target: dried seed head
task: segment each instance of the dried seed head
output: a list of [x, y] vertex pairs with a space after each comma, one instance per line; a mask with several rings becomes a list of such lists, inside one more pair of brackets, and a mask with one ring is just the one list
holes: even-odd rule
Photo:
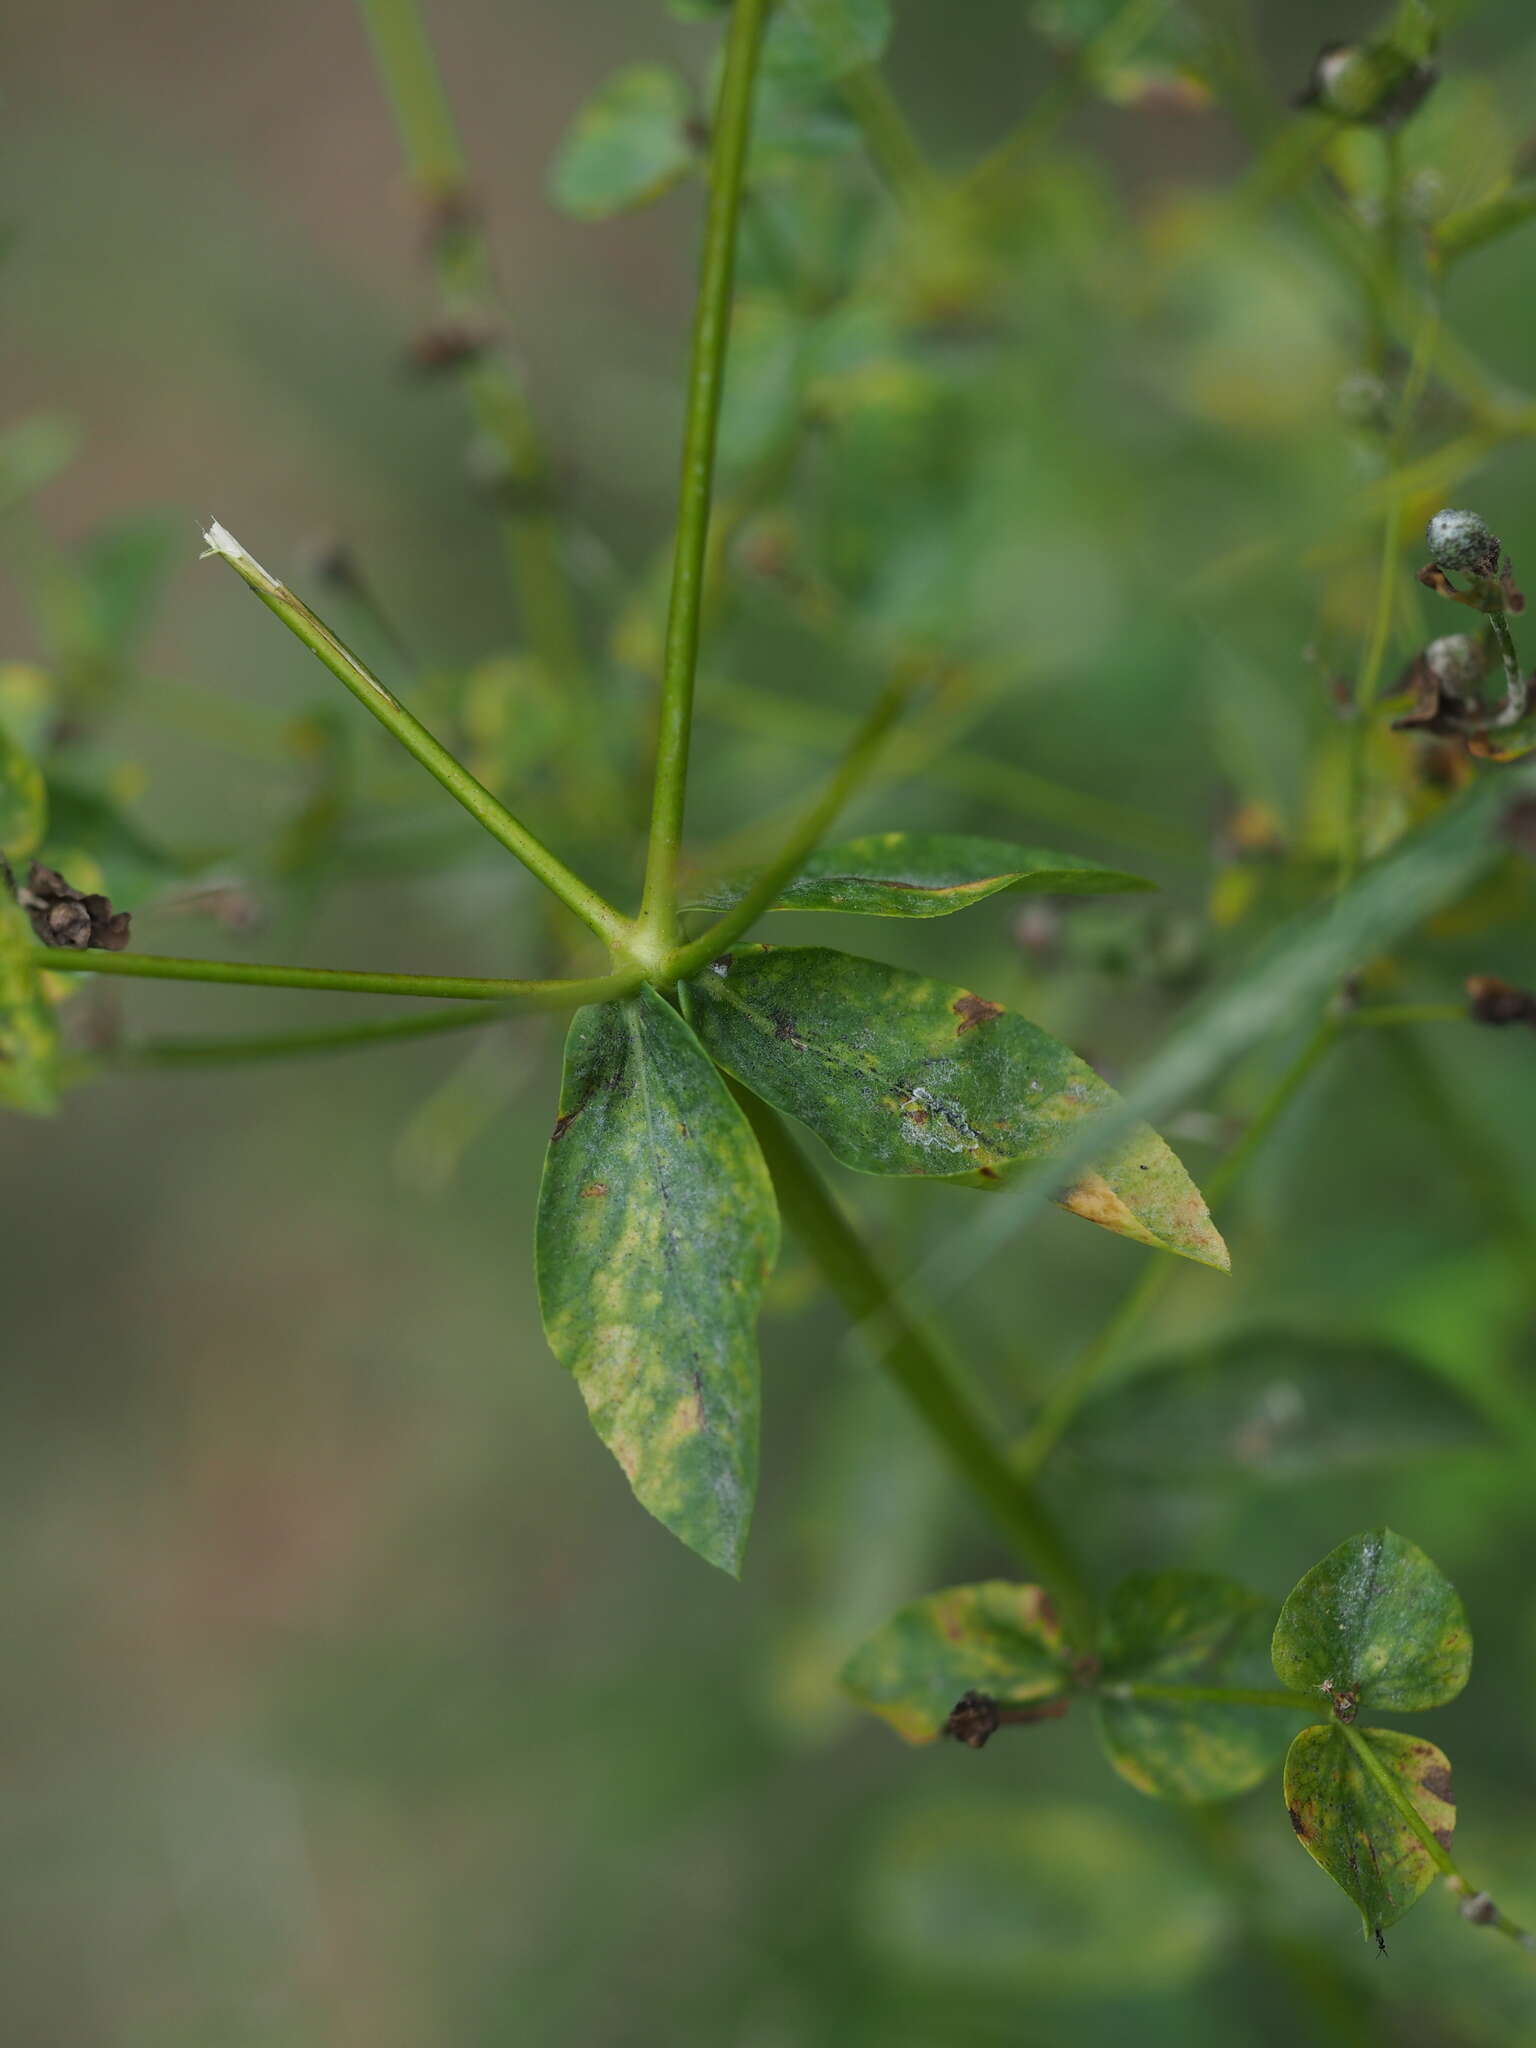
[[1498, 575], [1503, 551], [1502, 544], [1477, 514], [1469, 510], [1443, 509], [1431, 517], [1426, 530], [1426, 541], [1432, 561], [1442, 569], [1467, 571], [1490, 578]]

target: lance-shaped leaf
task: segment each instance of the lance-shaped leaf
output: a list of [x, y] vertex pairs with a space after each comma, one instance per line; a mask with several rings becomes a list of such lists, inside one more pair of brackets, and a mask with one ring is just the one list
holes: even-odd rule
[[47, 791], [40, 769], [0, 722], [0, 856], [17, 863], [37, 850], [47, 829]]
[[[780, 910], [830, 911], [875, 916], [927, 918], [948, 915], [1000, 892], [1023, 892], [1080, 895], [1153, 889], [1155, 883], [1078, 857], [967, 835], [890, 832], [869, 835], [818, 850], [770, 908]], [[726, 910], [750, 889], [752, 877], [721, 880], [693, 897], [690, 908]]]
[[1301, 1331], [1271, 1328], [1246, 1331], [1150, 1363], [1086, 1404], [1073, 1426], [1072, 1449], [1083, 1459], [1106, 1470], [1164, 1481], [1264, 1480], [1281, 1483], [1489, 1440], [1487, 1420], [1454, 1386], [1406, 1353], [1378, 1341], [1333, 1341]]
[[576, 116], [558, 148], [549, 173], [549, 196], [565, 211], [582, 219], [601, 220], [649, 202], [683, 178], [695, 163], [696, 151], [689, 130], [693, 103], [685, 80], [665, 66], [644, 63], [625, 67], [606, 80]]
[[[693, 984], [695, 1025], [711, 1057], [754, 1093], [809, 1126], [842, 1162], [863, 1172], [926, 1175], [996, 1187], [1012, 1166], [1048, 1159], [1065, 1143], [1074, 1122], [1116, 1103], [1115, 1094], [1081, 1059], [1029, 1021], [973, 993], [879, 963], [824, 949], [746, 947], [720, 957]], [[1130, 1237], [1226, 1270], [1228, 1253], [1193, 1182], [1163, 1141], [1145, 1126], [1133, 1128], [1058, 1198], [1065, 1208]]]
[[946, 1590], [905, 1606], [861, 1646], [843, 1669], [843, 1685], [855, 1699], [886, 1719], [906, 1741], [917, 1743], [934, 1740], [965, 1693], [983, 1693], [1000, 1705], [1026, 1705], [1062, 1692], [1069, 1683], [1062, 1634], [1047, 1595], [1037, 1586], [991, 1581]]
[[1258, 1782], [1278, 1761], [1286, 1729], [1275, 1708], [1200, 1699], [1194, 1695], [1204, 1688], [1266, 1689], [1270, 1604], [1236, 1582], [1215, 1575], [1179, 1570], [1132, 1575], [1117, 1586], [1106, 1603], [1100, 1647], [1102, 1678], [1098, 1707], [1101, 1738], [1114, 1768], [1138, 1789], [1156, 1797], [1201, 1803], [1234, 1797]]
[[1456, 1822], [1449, 1761], [1435, 1745], [1400, 1732], [1373, 1728], [1358, 1731], [1378, 1769], [1374, 1771], [1338, 1725], [1317, 1725], [1304, 1730], [1293, 1740], [1285, 1765], [1284, 1788], [1291, 1824], [1300, 1843], [1360, 1908], [1367, 1933], [1377, 1933], [1402, 1917], [1432, 1882], [1437, 1868], [1428, 1848], [1383, 1781], [1394, 1783], [1441, 1846], [1448, 1851]]
[[47, 1115], [56, 1108], [58, 1096], [58, 1035], [54, 1011], [43, 990], [34, 963], [37, 948], [26, 915], [11, 899], [0, 879], [0, 1105], [34, 1114]]
[[1407, 1712], [1441, 1705], [1459, 1695], [1470, 1674], [1472, 1641], [1466, 1613], [1454, 1589], [1423, 1552], [1388, 1528], [1349, 1538], [1303, 1577], [1285, 1601], [1275, 1630], [1272, 1648], [1274, 1669], [1286, 1686], [1346, 1705], [1343, 1718], [1351, 1718], [1358, 1705]]
[[755, 1327], [762, 1292], [778, 1248], [778, 1220], [768, 1175], [753, 1135], [685, 1022], [655, 992], [644, 988], [635, 998], [579, 1010], [567, 1040], [560, 1109], [543, 1172], [537, 1231], [538, 1284], [545, 1330], [554, 1353], [575, 1375], [595, 1428], [616, 1457], [641, 1504], [705, 1559], [734, 1574], [740, 1567], [755, 1492], [760, 1399]]

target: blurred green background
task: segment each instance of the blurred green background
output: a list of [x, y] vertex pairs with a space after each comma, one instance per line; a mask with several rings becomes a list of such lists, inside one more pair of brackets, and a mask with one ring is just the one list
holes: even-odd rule
[[[744, 1584], [713, 1574], [638, 1511], [540, 1337], [529, 1263], [532, 1208], [558, 1073], [559, 1019], [323, 1063], [103, 1079], [51, 1123], [3, 1124], [0, 1940], [9, 2038], [118, 2048], [543, 2043], [612, 2048], [961, 2048], [964, 2043], [1527, 2043], [1536, 2025], [1530, 1961], [1428, 1900], [1377, 1958], [1348, 1906], [1291, 1842], [1275, 1781], [1214, 1816], [1156, 1806], [1107, 1771], [1084, 1714], [967, 1751], [911, 1751], [840, 1703], [835, 1671], [863, 1633], [908, 1597], [1010, 1566], [787, 1248], [766, 1327], [764, 1485]], [[1153, 97], [1075, 111], [981, 243], [901, 233], [856, 162], [822, 256], [860, 263], [876, 332], [826, 371], [809, 454], [745, 540], [730, 606], [705, 653], [693, 823], [700, 854], [795, 800], [893, 656], [917, 644], [989, 678], [957, 707], [959, 757], [916, 759], [858, 801], [848, 827], [935, 824], [1098, 854], [1157, 878], [1164, 894], [1040, 917], [999, 901], [936, 928], [784, 922], [782, 934], [928, 965], [1032, 1014], [1116, 1078], [1131, 1074], [1196, 990], [1325, 883], [1341, 755], [1330, 681], [1354, 661], [1371, 606], [1379, 448], [1359, 423], [1359, 285], [1295, 207], [1224, 208], [1252, 146], [1226, 115]], [[344, 538], [399, 628], [428, 701], [455, 706], [467, 671], [521, 643], [454, 391], [401, 369], [432, 299], [386, 109], [349, 7], [12, 2], [4, 32], [5, 415], [74, 422], [78, 452], [5, 526], [0, 655], [57, 666], [68, 654], [77, 549], [166, 551], [164, 589], [91, 713], [80, 762], [199, 888], [115, 852], [141, 949], [510, 975], [559, 963], [534, 886], [370, 732], [357, 711], [197, 545], [209, 515], [307, 590], [316, 542]], [[1345, 1534], [1386, 1520], [1422, 1544], [1462, 1590], [1479, 1642], [1472, 1688], [1426, 1730], [1457, 1762], [1461, 1861], [1523, 1920], [1536, 1913], [1532, 1775], [1536, 1068], [1528, 1036], [1352, 1037], [1299, 1101], [1228, 1214], [1235, 1278], [1185, 1271], [1137, 1342], [1147, 1355], [1260, 1324], [1401, 1341], [1500, 1421], [1483, 1443], [1260, 1482], [1141, 1485], [1063, 1457], [1051, 1485], [1102, 1577], [1143, 1564], [1227, 1569], [1275, 1596]], [[703, 81], [711, 36], [637, 0], [439, 0], [430, 15], [481, 187], [520, 351], [573, 517], [572, 561], [619, 725], [644, 723], [630, 590], [667, 537], [698, 216], [696, 185], [612, 225], [578, 226], [545, 200], [544, 167], [571, 113], [615, 64], [660, 54]], [[1014, 1428], [1153, 1255], [1051, 1210], [944, 1309], [1004, 1428]], [[900, 0], [890, 76], [941, 163], [979, 156], [1050, 82], [1056, 61], [1018, 4]], [[1480, 8], [1452, 40], [1421, 148], [1454, 196], [1478, 197], [1528, 139], [1536, 24], [1511, 0]], [[1492, 888], [1402, 949], [1388, 994], [1453, 999], [1470, 971], [1533, 980], [1532, 889], [1515, 861]], [[245, 1031], [356, 1014], [342, 998], [112, 985], [73, 998], [89, 1031]], [[1447, 319], [1514, 386], [1536, 385], [1536, 230], [1467, 261], [1447, 289]], [[1259, 79], [1277, 109], [1370, 10], [1288, 2], [1250, 9]], [[978, 1196], [838, 1180], [899, 1270], [944, 1255]], [[1169, 1130], [1197, 1177], [1208, 1170], [1299, 1042], [1283, 1032]], [[1515, 440], [1458, 483], [1530, 571], [1536, 460]], [[532, 820], [631, 875], [625, 821], [538, 775]], [[1378, 843], [1414, 809], [1397, 740], [1382, 745]], [[726, 461], [746, 471], [771, 400], [738, 387]], [[830, 624], [796, 580], [805, 560], [839, 584]], [[1421, 628], [1405, 558], [1398, 656]], [[1014, 770], [1117, 809], [1065, 809]], [[1428, 446], [1459, 427], [1443, 393], [1427, 409]]]

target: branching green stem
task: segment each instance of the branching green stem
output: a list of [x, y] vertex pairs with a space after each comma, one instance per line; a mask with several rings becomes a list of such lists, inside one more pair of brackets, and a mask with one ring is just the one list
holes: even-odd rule
[[1487, 1895], [1466, 1879], [1418, 1810], [1397, 1776], [1386, 1768], [1362, 1732], [1355, 1725], [1339, 1722], [1338, 1726], [1349, 1743], [1362, 1768], [1398, 1812], [1447, 1881], [1449, 1889], [1463, 1901], [1463, 1915], [1475, 1924], [1490, 1926], [1527, 1951], [1536, 1953], [1536, 1936], [1509, 1920]]
[[477, 821], [531, 871], [549, 890], [610, 946], [622, 945], [629, 929], [627, 920], [577, 876], [472, 775], [298, 597], [260, 565], [231, 534], [216, 522], [207, 531], [208, 552], [224, 559], [263, 602]]
[[683, 825], [701, 611], [704, 595], [717, 431], [724, 380], [736, 252], [755, 75], [770, 0], [735, 0], [726, 40], [724, 67], [712, 140], [709, 197], [689, 375], [678, 515], [666, 636], [654, 792], [640, 925], [655, 951], [669, 950], [676, 939], [676, 872]]
[[367, 1021], [316, 1030], [241, 1037], [230, 1036], [145, 1041], [116, 1048], [92, 1058], [90, 1064], [113, 1068], [179, 1068], [264, 1063], [353, 1050], [361, 1046], [441, 1035], [490, 1026], [515, 1013], [499, 1006], [475, 1003], [444, 1012], [419, 1013], [373, 1022]]
[[1080, 1651], [1092, 1648], [1092, 1609], [1086, 1585], [1066, 1542], [1029, 1482], [1014, 1471], [986, 1432], [961, 1381], [928, 1334], [896, 1304], [886, 1277], [777, 1113], [744, 1090], [732, 1088], [762, 1146], [784, 1219], [854, 1323], [870, 1322], [872, 1347], [879, 1362], [914, 1406], [964, 1480], [1027, 1559], [1034, 1574], [1055, 1602], [1069, 1641]]
[[1136, 1699], [1273, 1708], [1304, 1712], [1314, 1719], [1322, 1718], [1319, 1702], [1301, 1693], [1281, 1689], [1243, 1688], [1130, 1681], [1104, 1684], [1099, 1689], [1105, 1698]]
[[36, 970], [46, 973], [77, 973], [160, 980], [451, 999], [502, 1004], [519, 1011], [565, 1010], [630, 995], [642, 980], [638, 968], [587, 979], [547, 980], [509, 980], [320, 969], [136, 954], [37, 947], [28, 957]]

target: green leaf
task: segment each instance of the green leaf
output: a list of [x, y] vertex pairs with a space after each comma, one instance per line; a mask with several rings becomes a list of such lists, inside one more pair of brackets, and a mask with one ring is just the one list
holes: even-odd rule
[[[1303, 1730], [1293, 1741], [1285, 1763], [1284, 1790], [1293, 1830], [1304, 1848], [1360, 1908], [1367, 1933], [1377, 1933], [1400, 1919], [1435, 1879], [1436, 1863], [1412, 1826], [1338, 1725], [1318, 1725]], [[1372, 1728], [1358, 1731], [1382, 1769], [1395, 1780], [1441, 1845], [1448, 1850], [1456, 1823], [1449, 1761], [1435, 1745], [1399, 1732]]]
[[1472, 1644], [1467, 1615], [1455, 1590], [1423, 1552], [1388, 1528], [1349, 1538], [1304, 1576], [1285, 1601], [1275, 1630], [1272, 1649], [1274, 1667], [1284, 1685], [1337, 1703], [1344, 1700], [1387, 1710], [1412, 1711], [1441, 1705], [1459, 1695], [1470, 1674]]
[[[807, 1124], [845, 1164], [868, 1173], [931, 1176], [997, 1186], [1012, 1165], [1052, 1157], [1074, 1121], [1117, 1103], [1113, 1091], [1068, 1049], [1033, 1024], [976, 995], [896, 968], [825, 949], [746, 947], [718, 958], [692, 985], [696, 1029], [712, 1058], [762, 1099]], [[1226, 1270], [1227, 1252], [1197, 1190], [1174, 1155], [1152, 1131], [1138, 1126], [1058, 1198], [1064, 1207], [1122, 1234]]]
[[1265, 1688], [1268, 1684], [1269, 1603], [1232, 1580], [1198, 1571], [1133, 1574], [1113, 1590], [1106, 1604], [1101, 1641], [1102, 1685], [1097, 1704], [1101, 1738], [1113, 1767], [1136, 1788], [1158, 1798], [1204, 1803], [1234, 1797], [1256, 1784], [1277, 1762], [1285, 1731], [1275, 1708], [1135, 1694], [1133, 1686]]
[[37, 851], [46, 830], [48, 813], [47, 792], [42, 773], [26, 752], [13, 740], [4, 725], [0, 723], [0, 855], [15, 863]]
[[[1080, 858], [968, 835], [892, 832], [869, 835], [818, 850], [785, 890], [772, 909], [829, 911], [878, 916], [928, 918], [951, 914], [1000, 892], [1022, 892], [1078, 895], [1153, 889], [1154, 883]], [[752, 877], [720, 881], [691, 900], [689, 908], [726, 910], [747, 893]]]
[[857, 1701], [883, 1717], [907, 1741], [920, 1744], [937, 1738], [958, 1701], [969, 1691], [982, 1692], [1002, 1704], [1027, 1704], [1064, 1691], [1068, 1681], [1061, 1630], [1046, 1594], [1037, 1586], [991, 1581], [946, 1590], [903, 1607], [850, 1658], [842, 1673], [843, 1686]]
[[813, 83], [840, 78], [882, 59], [894, 28], [890, 0], [783, 0], [771, 23], [763, 45], [762, 63], [765, 74]]
[[686, 81], [663, 65], [644, 63], [625, 67], [608, 78], [576, 116], [557, 149], [550, 171], [548, 188], [554, 203], [580, 219], [598, 221], [647, 203], [681, 180], [693, 167], [697, 153], [689, 132], [693, 104]]
[[653, 990], [634, 998], [578, 1011], [567, 1040], [560, 1108], [545, 1166], [537, 1226], [538, 1285], [545, 1329], [554, 1354], [575, 1374], [594, 1426], [622, 1466], [639, 1503], [708, 1561], [734, 1573], [740, 1568], [756, 1485], [760, 1393], [755, 1328], [761, 1295], [778, 1248], [778, 1221], [768, 1175], [751, 1131], [684, 1021]]
[[58, 1104], [58, 1035], [54, 1011], [44, 992], [34, 964], [36, 946], [27, 917], [0, 884], [0, 1105], [39, 1115], [50, 1114]]
[[1179, 1482], [1254, 1478], [1280, 1483], [1486, 1441], [1491, 1433], [1484, 1417], [1458, 1390], [1405, 1352], [1378, 1341], [1335, 1341], [1292, 1330], [1262, 1329], [1235, 1333], [1208, 1345], [1154, 1360], [1086, 1404], [1073, 1426], [1072, 1449], [1087, 1462], [1117, 1472]]

